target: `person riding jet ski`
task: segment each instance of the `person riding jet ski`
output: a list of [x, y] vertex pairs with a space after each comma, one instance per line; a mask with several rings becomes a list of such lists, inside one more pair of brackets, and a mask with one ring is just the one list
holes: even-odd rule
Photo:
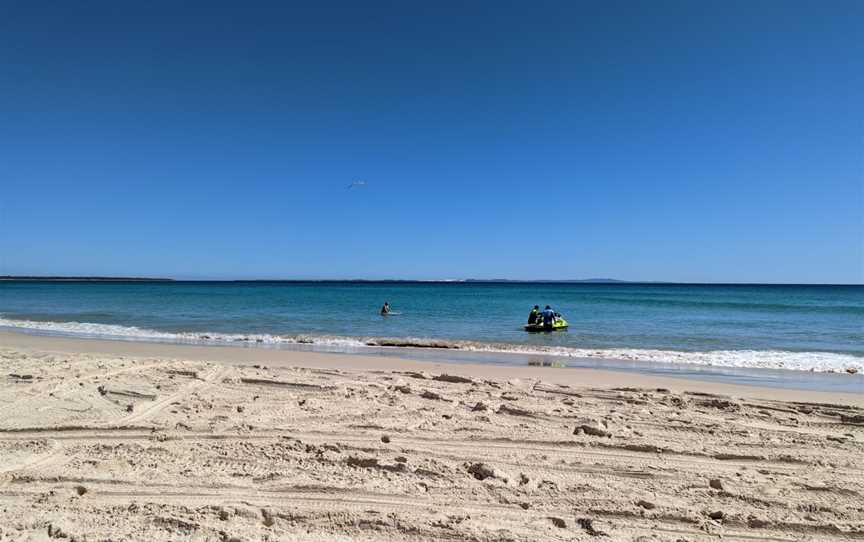
[[529, 314], [527, 323], [529, 326], [532, 325], [538, 324], [541, 318], [540, 314], [539, 305], [535, 305]]

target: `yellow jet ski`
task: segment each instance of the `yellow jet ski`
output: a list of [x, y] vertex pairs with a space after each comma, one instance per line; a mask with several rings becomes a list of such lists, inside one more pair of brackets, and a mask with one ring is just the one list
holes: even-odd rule
[[533, 324], [525, 325], [523, 330], [530, 332], [559, 331], [567, 329], [569, 326], [568, 322], [564, 319], [559, 317], [554, 322], [551, 327], [544, 326], [542, 322]]

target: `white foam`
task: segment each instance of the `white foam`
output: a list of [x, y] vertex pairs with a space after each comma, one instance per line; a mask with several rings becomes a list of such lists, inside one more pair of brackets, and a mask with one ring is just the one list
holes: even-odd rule
[[[507, 351], [522, 352], [526, 354], [543, 354], [567, 357], [612, 359], [645, 362], [676, 363], [709, 366], [766, 369], [782, 369], [821, 372], [844, 372], [849, 369], [864, 373], [864, 358], [844, 354], [828, 352], [796, 352], [776, 350], [746, 350], [680, 351], [645, 349], [589, 349], [567, 348], [538, 348], [514, 346]], [[480, 346], [469, 349], [493, 351]]]
[[363, 342], [353, 338], [320, 336], [281, 336], [266, 334], [232, 334], [204, 332], [200, 333], [184, 332], [164, 332], [131, 326], [77, 322], [47, 322], [9, 319], [0, 317], [0, 327], [44, 332], [56, 335], [155, 341], [209, 343], [249, 343], [275, 345], [280, 344], [318, 344], [326, 346], [366, 346]]
[[394, 348], [403, 347], [449, 349], [465, 351], [496, 353], [513, 353], [527, 355], [547, 355], [576, 358], [591, 358], [625, 360], [640, 362], [674, 363], [735, 368], [780, 369], [821, 372], [842, 372], [852, 369], [864, 374], [864, 358], [846, 354], [827, 352], [797, 352], [774, 350], [724, 350], [692, 352], [648, 349], [591, 349], [560, 347], [549, 347], [468, 341], [453, 341], [423, 338], [364, 338], [310, 335], [285, 336], [266, 334], [184, 333], [163, 332], [136, 327], [82, 322], [45, 322], [0, 318], [0, 327], [42, 332], [57, 335], [167, 342], [266, 345], [309, 345], [335, 349], [354, 349], [372, 347]]

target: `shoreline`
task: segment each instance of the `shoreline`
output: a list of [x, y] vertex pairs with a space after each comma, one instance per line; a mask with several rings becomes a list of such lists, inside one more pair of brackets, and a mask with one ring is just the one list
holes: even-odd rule
[[[598, 368], [598, 359], [589, 360], [593, 367], [570, 366], [562, 368], [524, 365], [520, 366], [447, 359], [449, 352], [412, 352], [400, 347], [382, 353], [342, 353], [224, 345], [201, 345], [51, 336], [0, 330], [0, 347], [33, 352], [53, 352], [63, 354], [90, 354], [171, 359], [245, 366], [265, 363], [275, 367], [300, 367], [314, 369], [335, 369], [349, 371], [396, 371], [441, 372], [475, 378], [533, 379], [574, 388], [606, 387], [662, 388], [677, 392], [710, 393], [741, 397], [816, 403], [839, 403], [864, 407], [864, 375], [830, 375], [806, 373], [790, 375], [800, 380], [811, 378], [834, 379], [854, 391], [825, 391], [788, 387], [720, 382], [708, 377], [700, 379], [698, 375], [674, 376], [663, 374], [646, 374], [638, 369]], [[792, 374], [800, 371], [785, 371]]]
[[11, 319], [0, 315], [0, 330], [38, 335], [74, 338], [221, 346], [242, 346], [339, 353], [387, 355], [392, 350], [407, 350], [412, 358], [422, 355], [423, 359], [440, 359], [522, 365], [530, 361], [554, 359], [568, 366], [589, 367], [599, 366], [661, 375], [694, 373], [700, 379], [747, 383], [853, 393], [860, 391], [848, 382], [803, 378], [801, 374], [864, 374], [864, 352], [840, 350], [800, 350], [729, 348], [712, 348], [700, 350], [676, 349], [674, 345], [658, 348], [639, 345], [591, 346], [580, 343], [497, 341], [452, 337], [375, 333], [352, 335], [297, 332], [286, 334], [216, 331], [163, 331], [130, 325], [69, 321]]
[[501, 540], [549, 542], [595, 539], [711, 542], [717, 540], [827, 540], [861, 538], [860, 497], [864, 492], [864, 394], [844, 394], [754, 387], [602, 370], [441, 362], [401, 357], [43, 337], [0, 332], [0, 536], [4, 540], [343, 540], [362, 541]]

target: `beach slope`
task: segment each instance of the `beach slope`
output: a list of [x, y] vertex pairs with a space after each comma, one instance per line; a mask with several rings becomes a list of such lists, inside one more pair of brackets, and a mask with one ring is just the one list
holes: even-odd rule
[[844, 402], [804, 402], [640, 386], [603, 387], [556, 383], [554, 368], [537, 378], [495, 371], [487, 378], [453, 366], [429, 372], [410, 365], [383, 370], [293, 366], [260, 362], [245, 365], [159, 356], [47, 351], [6, 347], [0, 350], [0, 540], [97, 539], [160, 540], [594, 540], [606, 535], [613, 540], [778, 540], [864, 538], [861, 503], [864, 496], [864, 409]]

